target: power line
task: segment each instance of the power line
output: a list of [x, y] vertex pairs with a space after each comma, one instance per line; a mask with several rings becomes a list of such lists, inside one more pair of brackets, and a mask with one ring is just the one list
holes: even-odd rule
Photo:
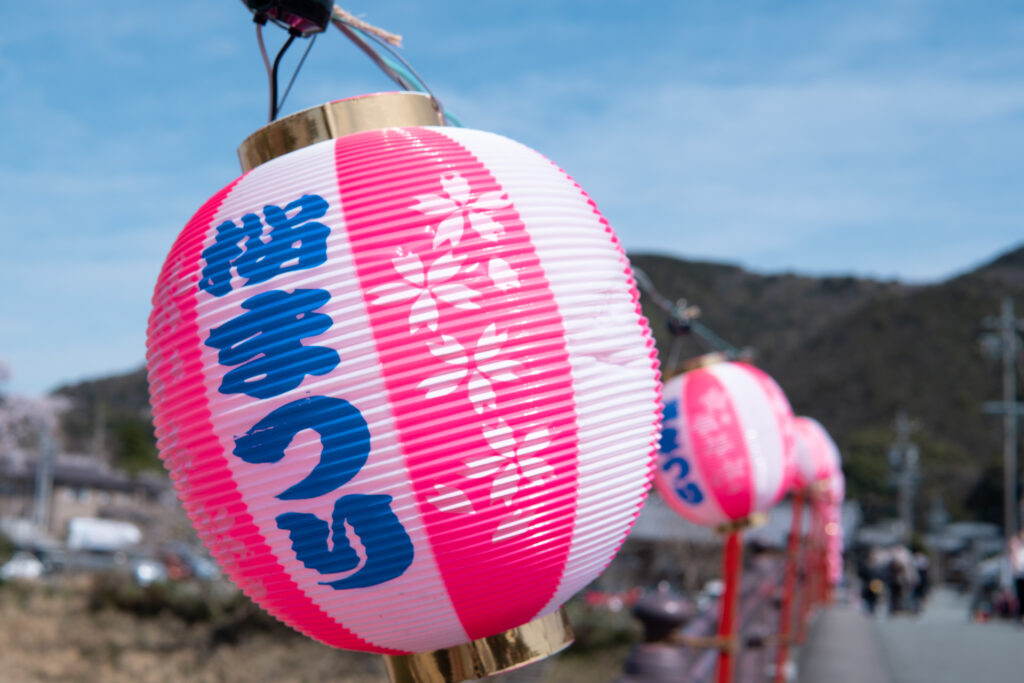
[[683, 336], [691, 333], [710, 350], [724, 352], [731, 360], [751, 355], [749, 349], [740, 349], [727, 341], [697, 319], [701, 312], [699, 306], [691, 305], [683, 298], [673, 301], [661, 293], [650, 278], [641, 268], [633, 267], [633, 273], [639, 289], [651, 302], [666, 314], [666, 324], [673, 337], [666, 365], [667, 369], [666, 376], [673, 375], [679, 364], [679, 353], [680, 341]]
[[985, 327], [996, 331], [998, 335], [992, 346], [1001, 352], [1003, 390], [1003, 400], [998, 402], [987, 402], [982, 406], [985, 414], [1003, 414], [1004, 430], [1004, 535], [1007, 539], [1016, 534], [1018, 529], [1017, 488], [1018, 466], [1018, 418], [1024, 411], [1024, 404], [1017, 402], [1017, 358], [1020, 348], [1018, 332], [1024, 328], [1024, 320], [1016, 318], [1013, 299], [1005, 296], [1001, 301], [1000, 315], [987, 317], [982, 321]]

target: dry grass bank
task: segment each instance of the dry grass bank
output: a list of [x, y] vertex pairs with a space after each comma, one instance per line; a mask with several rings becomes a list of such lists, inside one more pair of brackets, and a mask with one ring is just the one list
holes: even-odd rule
[[[68, 682], [97, 683], [226, 683], [293, 682], [384, 683], [387, 679], [380, 657], [329, 649], [278, 624], [239, 596], [229, 596], [220, 608], [206, 609], [225, 600], [204, 594], [158, 594], [156, 598], [126, 584], [125, 591], [111, 593], [110, 582], [77, 579], [56, 584], [0, 584], [0, 679], [5, 683]], [[620, 674], [630, 638], [628, 618], [619, 613], [607, 627], [596, 626], [594, 613], [577, 613], [573, 618], [583, 626], [581, 645], [560, 656], [492, 680], [522, 683], [611, 682]]]

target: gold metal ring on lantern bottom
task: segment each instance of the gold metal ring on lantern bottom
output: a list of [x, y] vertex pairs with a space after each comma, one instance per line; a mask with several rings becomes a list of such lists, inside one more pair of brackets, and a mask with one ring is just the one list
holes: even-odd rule
[[392, 683], [451, 683], [482, 678], [525, 666], [563, 650], [573, 642], [572, 628], [564, 609], [560, 608], [555, 612], [505, 632], [453, 647], [430, 652], [384, 657]]
[[715, 531], [721, 535], [727, 535], [736, 532], [741, 532], [753, 528], [762, 526], [767, 522], [768, 516], [765, 512], [755, 512], [747, 516], [715, 527]]

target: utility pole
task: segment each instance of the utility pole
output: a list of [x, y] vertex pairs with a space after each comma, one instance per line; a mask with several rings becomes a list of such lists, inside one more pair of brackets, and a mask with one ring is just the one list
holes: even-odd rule
[[890, 464], [896, 472], [896, 481], [899, 492], [899, 510], [904, 544], [909, 544], [912, 538], [914, 529], [914, 501], [919, 481], [919, 466], [920, 454], [917, 444], [910, 441], [910, 435], [920, 427], [919, 422], [910, 419], [902, 409], [897, 415], [894, 425], [896, 433], [896, 439], [890, 450]]
[[39, 437], [33, 513], [33, 522], [39, 531], [45, 534], [49, 532], [50, 514], [52, 503], [53, 474], [56, 451], [56, 443], [51, 432], [52, 426], [49, 419], [44, 418], [39, 421]]
[[986, 402], [983, 407], [984, 412], [991, 414], [1002, 414], [1004, 419], [1004, 537], [1008, 539], [1018, 532], [1017, 489], [1018, 417], [1024, 413], [1024, 404], [1017, 402], [1016, 366], [1020, 343], [1018, 331], [1024, 329], [1024, 321], [1015, 317], [1013, 298], [1005, 296], [1001, 302], [1000, 317], [988, 317], [983, 321], [986, 328], [996, 330], [998, 334], [998, 347], [1001, 353], [1002, 366], [1003, 398], [1002, 402]]
[[95, 457], [105, 462], [109, 462], [106, 452], [105, 434], [106, 430], [106, 405], [103, 400], [97, 399], [94, 409], [93, 422], [92, 450]]

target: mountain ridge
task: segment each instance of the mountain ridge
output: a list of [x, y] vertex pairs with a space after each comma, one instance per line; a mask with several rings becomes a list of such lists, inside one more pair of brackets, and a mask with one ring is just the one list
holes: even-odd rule
[[[1016, 247], [970, 271], [938, 283], [914, 284], [858, 277], [752, 273], [738, 265], [686, 260], [658, 254], [629, 254], [634, 267], [643, 270], [661, 295], [673, 301], [682, 299], [701, 308], [700, 322], [737, 347], [752, 346], [756, 351], [755, 362], [777, 379], [797, 412], [815, 417], [831, 432], [843, 452], [850, 496], [861, 500], [870, 518], [895, 512], [886, 454], [893, 436], [891, 425], [897, 412], [904, 411], [921, 424], [914, 437], [921, 447], [923, 476], [918, 504], [921, 519], [935, 498], [956, 517], [1001, 522], [1001, 501], [986, 493], [998, 479], [1002, 439], [1001, 420], [981, 413], [981, 405], [1002, 395], [997, 364], [985, 358], [979, 342], [986, 331], [982, 320], [998, 313], [1001, 296], [1012, 296], [1024, 302], [1024, 247]], [[130, 373], [62, 386], [55, 392], [71, 399], [72, 408], [64, 418], [67, 445], [86, 452], [95, 439], [95, 421], [103, 419], [108, 447], [115, 460], [136, 469], [156, 464], [143, 368]], [[694, 336], [672, 337], [662, 311], [649, 295], [641, 295], [641, 305], [650, 322], [665, 373], [679, 369], [667, 367], [674, 351], [681, 359], [708, 351]]]

